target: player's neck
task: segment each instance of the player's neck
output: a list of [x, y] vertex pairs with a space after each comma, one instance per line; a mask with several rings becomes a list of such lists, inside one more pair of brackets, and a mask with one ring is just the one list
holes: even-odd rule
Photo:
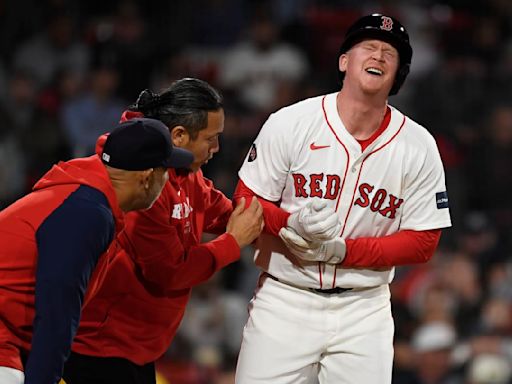
[[379, 127], [385, 115], [387, 107], [387, 100], [377, 100], [365, 98], [359, 98], [349, 97], [341, 91], [337, 96], [337, 108], [339, 116], [348, 132], [357, 140], [364, 140], [369, 138]]

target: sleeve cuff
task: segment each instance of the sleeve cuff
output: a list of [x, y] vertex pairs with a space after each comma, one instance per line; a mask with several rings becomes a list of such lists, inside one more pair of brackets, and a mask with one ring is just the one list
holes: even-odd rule
[[240, 253], [241, 249], [235, 239], [232, 235], [228, 233], [224, 233], [215, 239], [207, 243], [203, 244], [213, 255], [216, 261], [215, 266], [215, 272], [230, 264], [240, 259]]

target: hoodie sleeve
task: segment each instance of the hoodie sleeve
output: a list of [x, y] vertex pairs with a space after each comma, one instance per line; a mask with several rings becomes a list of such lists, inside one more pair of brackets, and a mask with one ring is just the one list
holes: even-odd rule
[[31, 348], [25, 371], [25, 384], [38, 384], [57, 383], [61, 377], [64, 363], [68, 358], [72, 341], [78, 327], [83, 299], [91, 275], [101, 254], [105, 252], [113, 239], [115, 230], [113, 217], [105, 196], [97, 190], [86, 186], [81, 186], [47, 217], [35, 233], [38, 251], [38, 260], [36, 272], [34, 329]]
[[207, 203], [206, 206], [204, 224], [204, 231], [208, 233], [217, 234], [225, 233], [227, 224], [233, 210], [233, 205], [230, 199], [227, 198], [221, 191], [217, 190], [209, 179], [202, 177], [202, 190], [204, 199]]

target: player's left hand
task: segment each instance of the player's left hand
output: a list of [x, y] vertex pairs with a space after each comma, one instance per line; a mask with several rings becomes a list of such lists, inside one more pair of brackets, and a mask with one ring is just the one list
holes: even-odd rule
[[339, 264], [344, 260], [346, 253], [346, 245], [344, 240], [340, 237], [324, 242], [314, 242], [308, 241], [301, 237], [292, 229], [288, 227], [283, 227], [278, 234], [292, 254], [303, 260], [315, 262], [325, 262], [331, 264]]
[[314, 199], [300, 209], [289, 216], [287, 223], [287, 227], [294, 230], [296, 234], [308, 241], [325, 241], [330, 240], [338, 236], [342, 228], [342, 224], [340, 220], [339, 215], [332, 207], [329, 207], [326, 201], [318, 199]]

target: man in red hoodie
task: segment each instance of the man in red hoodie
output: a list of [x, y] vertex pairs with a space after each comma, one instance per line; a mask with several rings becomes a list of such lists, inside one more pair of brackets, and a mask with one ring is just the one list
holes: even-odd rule
[[72, 340], [77, 329], [86, 288], [89, 296], [100, 282], [116, 246], [112, 241], [123, 226], [123, 212], [149, 208], [157, 198], [168, 178], [167, 167], [186, 167], [193, 161], [190, 152], [172, 147], [169, 131], [160, 121], [151, 119], [136, 119], [119, 125], [108, 136], [101, 154], [58, 163], [35, 186], [33, 192], [14, 203], [0, 213], [0, 383], [55, 384], [61, 379], [64, 362], [69, 354]]
[[[224, 127], [224, 112], [220, 94], [206, 82], [196, 79], [186, 78], [177, 81], [159, 95], [144, 90], [134, 105], [122, 115], [124, 119], [142, 116], [160, 119], [169, 128], [174, 145], [191, 151], [195, 156], [189, 172], [171, 170], [164, 191], [150, 210], [126, 214], [126, 229], [118, 239], [122, 245], [109, 269], [103, 285], [83, 310], [82, 320], [64, 371], [64, 378], [68, 384], [120, 383], [127, 384], [156, 383], [154, 363], [168, 348], [182, 319], [192, 287], [206, 281], [217, 271], [240, 258], [240, 248], [249, 244], [260, 234], [262, 226], [262, 207], [254, 198], [242, 216], [237, 213], [244, 202], [233, 211], [232, 202], [213, 186], [212, 182], [205, 178], [200, 169], [219, 149], [219, 137]], [[200, 243], [203, 232], [221, 234], [208, 243]]]

